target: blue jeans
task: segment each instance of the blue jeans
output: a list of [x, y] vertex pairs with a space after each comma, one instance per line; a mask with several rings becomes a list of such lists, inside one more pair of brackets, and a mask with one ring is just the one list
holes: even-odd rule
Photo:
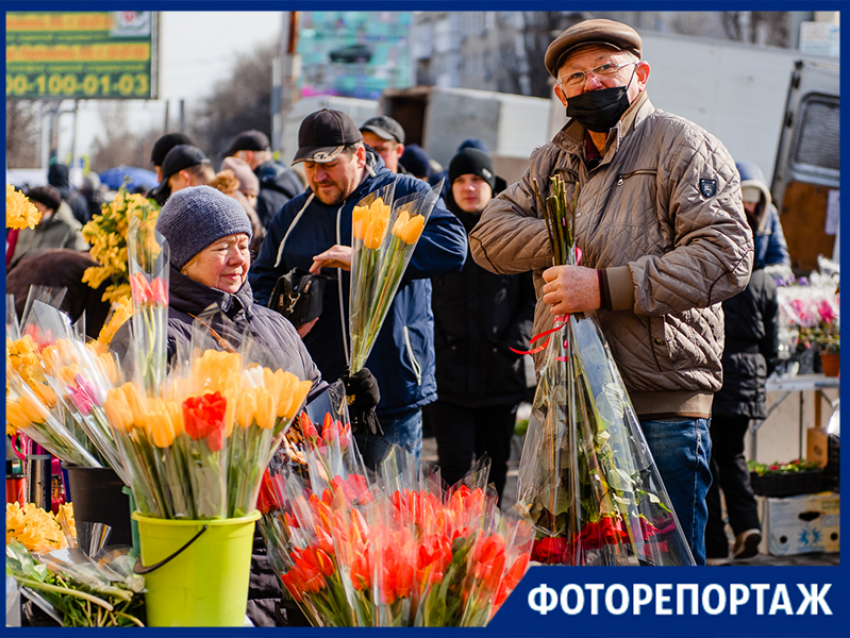
[[356, 432], [354, 436], [363, 457], [365, 465], [372, 469], [376, 469], [390, 449], [391, 444], [398, 445], [414, 455], [416, 466], [418, 467], [422, 451], [422, 413], [419, 407], [389, 416], [379, 416], [379, 422], [384, 433], [383, 436], [375, 435], [370, 432]]
[[697, 565], [705, 565], [705, 531], [708, 514], [706, 498], [712, 479], [709, 465], [711, 452], [710, 419], [698, 419], [676, 418], [677, 419], [644, 420], [640, 422], [645, 437], [684, 534]]

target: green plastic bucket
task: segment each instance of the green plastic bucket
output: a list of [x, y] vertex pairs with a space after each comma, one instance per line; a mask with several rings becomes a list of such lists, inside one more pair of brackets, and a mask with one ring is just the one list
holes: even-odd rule
[[213, 520], [174, 520], [146, 517], [135, 511], [131, 516], [138, 524], [141, 555], [135, 570], [145, 576], [147, 624], [153, 627], [182, 627], [243, 626], [246, 612], [250, 571], [252, 544], [256, 520], [261, 516], [257, 510], [247, 517]]

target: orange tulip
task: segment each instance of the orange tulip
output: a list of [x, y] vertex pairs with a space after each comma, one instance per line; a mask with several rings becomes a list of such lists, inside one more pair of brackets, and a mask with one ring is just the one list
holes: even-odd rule
[[366, 230], [363, 241], [365, 247], [372, 250], [380, 248], [384, 238], [387, 228], [388, 219], [382, 216], [372, 218]]
[[134, 419], [132, 410], [122, 389], [122, 388], [109, 388], [104, 404], [104, 409], [110, 425], [119, 431], [127, 434], [132, 428]]
[[423, 215], [417, 215], [406, 222], [403, 228], [397, 233], [400, 239], [409, 245], [415, 244], [424, 229], [424, 223], [425, 219]]

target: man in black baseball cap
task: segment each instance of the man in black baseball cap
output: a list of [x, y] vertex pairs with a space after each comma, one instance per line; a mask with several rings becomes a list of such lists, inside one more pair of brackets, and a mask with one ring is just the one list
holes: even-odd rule
[[228, 149], [223, 153], [223, 157], [235, 157], [246, 162], [257, 177], [260, 185], [257, 200], [256, 211], [263, 226], [267, 227], [273, 217], [287, 201], [304, 190], [304, 185], [296, 172], [273, 160], [269, 139], [263, 132], [256, 130], [248, 130], [240, 133], [234, 137]]
[[358, 187], [363, 178], [366, 164], [366, 153], [363, 143], [363, 138], [353, 119], [345, 113], [335, 110], [323, 109], [306, 117], [301, 124], [298, 137], [299, 147], [292, 164], [303, 162], [308, 184], [316, 196], [323, 204], [334, 205], [343, 201]]
[[197, 147], [187, 144], [179, 144], [171, 149], [164, 158], [162, 168], [163, 181], [148, 194], [152, 198], [162, 206], [172, 193], [191, 186], [208, 185], [215, 176], [215, 172], [205, 154]]
[[387, 168], [394, 172], [407, 172], [399, 166], [399, 159], [405, 150], [405, 134], [401, 125], [394, 119], [388, 116], [382, 115], [367, 120], [360, 128], [364, 143], [373, 148], [383, 159]]
[[[354, 433], [368, 467], [375, 468], [387, 450], [387, 441], [401, 445], [419, 458], [422, 445], [421, 406], [436, 399], [433, 346], [433, 316], [430, 309], [431, 277], [450, 271], [459, 271], [467, 254], [465, 229], [438, 199], [426, 223], [367, 365], [380, 389], [380, 402], [362, 402], [370, 396], [368, 379], [347, 373], [349, 349], [348, 319], [353, 211], [365, 197], [392, 188], [396, 200], [415, 195], [432, 196], [431, 187], [424, 181], [389, 171], [373, 149], [365, 146], [358, 126], [348, 114], [324, 108], [305, 117], [298, 130], [298, 148], [292, 163], [302, 163], [310, 188], [287, 203], [272, 220], [258, 256], [248, 274], [255, 302], [267, 304], [280, 277], [295, 268], [336, 275], [337, 281], [325, 285], [322, 314], [317, 320], [296, 327], [324, 379], [346, 378], [347, 395], [355, 397], [348, 410], [358, 430]], [[383, 437], [376, 436], [375, 413], [383, 431]]]
[[155, 142], [151, 151], [150, 161], [157, 175], [158, 181], [162, 182], [162, 167], [165, 157], [171, 149], [180, 144], [193, 144], [192, 140], [185, 134], [181, 132], [171, 132], [160, 136]]

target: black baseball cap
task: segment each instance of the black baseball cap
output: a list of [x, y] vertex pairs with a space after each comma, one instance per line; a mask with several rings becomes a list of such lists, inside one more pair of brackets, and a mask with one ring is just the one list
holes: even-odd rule
[[228, 149], [222, 156], [229, 157], [242, 150], [261, 151], [269, 151], [271, 147], [268, 137], [260, 131], [256, 130], [248, 130], [240, 133], [234, 137]]
[[174, 147], [168, 152], [163, 161], [162, 168], [162, 182], [150, 192], [150, 195], [155, 197], [164, 196], [166, 199], [170, 194], [169, 178], [180, 171], [197, 165], [210, 164], [210, 160], [206, 156], [199, 148], [188, 144], [181, 144]]
[[154, 144], [151, 153], [150, 161], [153, 166], [162, 166], [165, 157], [171, 149], [180, 144], [193, 144], [192, 140], [186, 135], [180, 132], [167, 133], [158, 138]]
[[368, 119], [360, 128], [361, 131], [371, 131], [383, 139], [387, 140], [394, 139], [399, 143], [403, 144], [405, 140], [405, 134], [401, 125], [395, 120], [388, 116], [382, 115]]
[[299, 148], [293, 160], [293, 164], [304, 161], [323, 163], [331, 162], [336, 158], [346, 145], [362, 141], [362, 136], [353, 119], [347, 114], [340, 111], [329, 109], [323, 109], [306, 116], [300, 126], [298, 136]]

